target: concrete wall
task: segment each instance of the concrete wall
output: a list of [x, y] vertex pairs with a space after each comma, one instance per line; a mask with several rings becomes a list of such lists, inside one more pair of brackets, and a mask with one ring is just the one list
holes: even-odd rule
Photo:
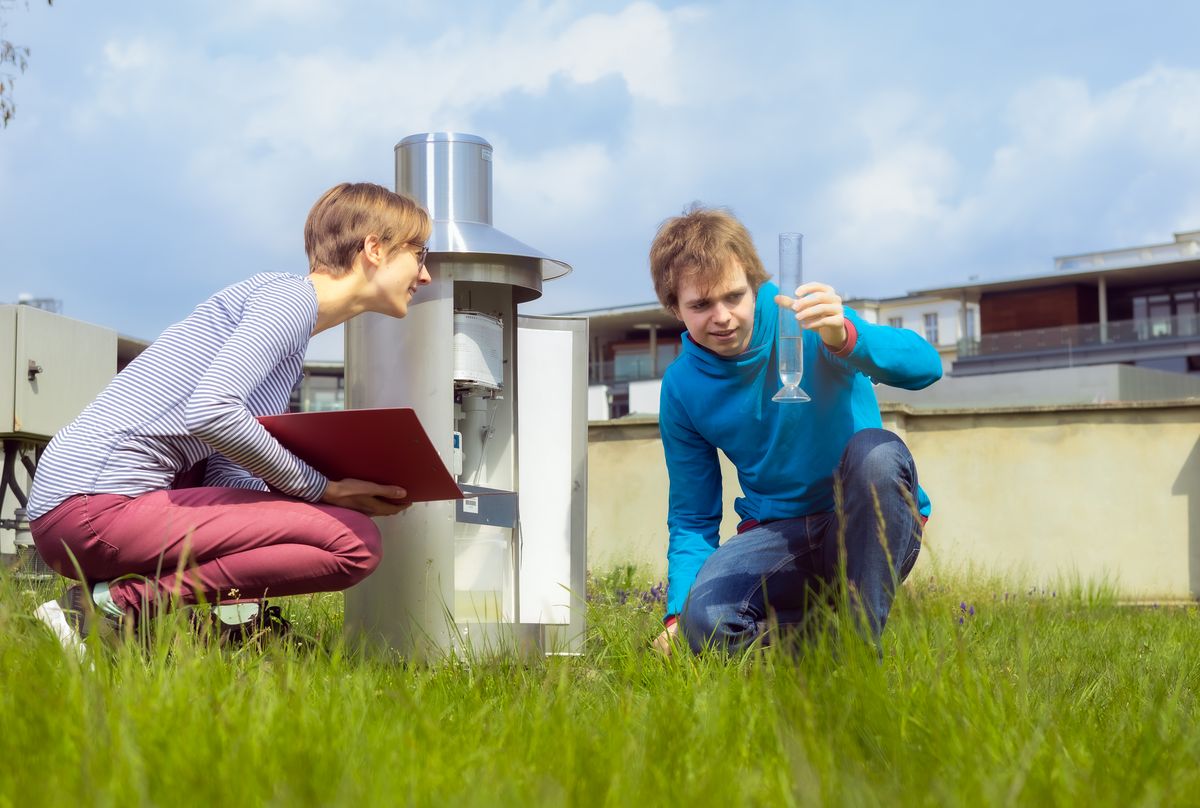
[[[588, 567], [593, 570], [604, 570], [617, 564], [637, 563], [665, 575], [667, 476], [656, 418], [630, 418], [589, 424], [588, 491]], [[722, 524], [722, 535], [733, 535], [738, 520], [732, 506], [734, 498], [740, 495], [736, 473], [723, 454], [721, 458], [725, 492], [725, 518]]]
[[[934, 508], [921, 565], [934, 558], [953, 568], [970, 564], [989, 572], [1026, 574], [1050, 584], [1058, 575], [1113, 581], [1130, 597], [1165, 599], [1200, 597], [1200, 401], [1180, 401], [999, 409], [914, 410], [902, 405], [884, 406], [885, 425], [905, 437], [916, 458], [921, 482], [931, 496]], [[627, 562], [641, 563], [661, 574], [665, 572], [667, 480], [655, 421], [645, 419], [591, 424], [589, 453], [589, 567], [596, 570]], [[733, 534], [732, 498], [739, 493], [734, 473], [725, 460], [726, 517], [721, 534]]]
[[1110, 364], [999, 373], [974, 376], [948, 376], [925, 390], [911, 391], [879, 385], [875, 389], [880, 402], [902, 403], [921, 408], [1019, 406], [1040, 406], [1058, 404], [1074, 404], [1200, 398], [1200, 377], [1126, 365]]
[[[1005, 407], [1088, 404], [1128, 401], [1177, 400], [1200, 397], [1200, 376], [1123, 365], [1111, 364], [987, 374], [976, 376], [947, 376], [928, 389], [912, 391], [877, 384], [875, 391], [881, 404], [903, 404], [922, 409]], [[629, 414], [657, 415], [661, 379], [629, 383]], [[609, 412], [606, 397], [593, 397], [593, 391], [606, 388], [589, 388], [589, 420], [606, 420]]]

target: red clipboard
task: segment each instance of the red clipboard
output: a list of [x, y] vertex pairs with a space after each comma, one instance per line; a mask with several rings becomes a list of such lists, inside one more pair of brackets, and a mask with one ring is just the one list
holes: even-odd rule
[[462, 499], [466, 496], [446, 467], [412, 408], [379, 408], [286, 414], [258, 417], [259, 421], [284, 447], [331, 480], [350, 478], [403, 487], [407, 491], [406, 502]]

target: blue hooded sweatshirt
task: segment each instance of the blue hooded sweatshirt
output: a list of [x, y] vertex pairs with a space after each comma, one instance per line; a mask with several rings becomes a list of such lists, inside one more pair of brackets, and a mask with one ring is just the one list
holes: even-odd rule
[[[666, 369], [661, 387], [659, 421], [670, 482], [667, 615], [679, 614], [700, 567], [718, 546], [722, 507], [722, 482], [717, 450], [722, 450], [736, 468], [743, 494], [734, 504], [741, 520], [770, 521], [834, 511], [833, 474], [851, 435], [863, 429], [882, 426], [873, 382], [909, 389], [922, 389], [942, 377], [941, 360], [935, 348], [913, 331], [868, 323], [852, 310], [845, 309], [849, 344], [836, 354], [824, 345], [816, 331], [803, 330], [804, 371], [801, 386], [813, 399], [804, 404], [780, 404], [770, 400], [781, 387], [778, 372], [776, 338], [780, 309], [773, 299], [779, 288], [767, 282], [757, 292], [754, 322], [748, 350], [735, 357], [722, 357], [698, 345], [685, 333], [681, 355]], [[925, 517], [931, 511], [928, 497], [918, 488], [918, 506]]]

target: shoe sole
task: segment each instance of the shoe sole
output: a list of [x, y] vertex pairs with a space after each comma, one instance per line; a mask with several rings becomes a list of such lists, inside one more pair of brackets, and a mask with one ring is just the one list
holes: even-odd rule
[[35, 610], [34, 615], [50, 629], [68, 653], [74, 653], [81, 662], [85, 661], [87, 657], [86, 645], [83, 640], [72, 626], [61, 606], [56, 600], [51, 600], [42, 604]]

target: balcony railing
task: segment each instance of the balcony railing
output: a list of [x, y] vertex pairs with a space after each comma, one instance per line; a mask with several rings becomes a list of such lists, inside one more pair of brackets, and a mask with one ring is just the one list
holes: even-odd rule
[[591, 362], [589, 366], [589, 385], [608, 384], [637, 381], [661, 378], [671, 360], [659, 362], [656, 370], [651, 367], [650, 356], [629, 356], [616, 361]]
[[1148, 341], [1178, 338], [1200, 337], [1200, 313], [1168, 317], [1160, 317], [1138, 320], [1110, 321], [1105, 326], [1097, 323], [986, 334], [977, 341], [960, 340], [958, 352], [959, 357], [996, 355], [1060, 349], [1064, 350], [1093, 345], [1144, 343]]

